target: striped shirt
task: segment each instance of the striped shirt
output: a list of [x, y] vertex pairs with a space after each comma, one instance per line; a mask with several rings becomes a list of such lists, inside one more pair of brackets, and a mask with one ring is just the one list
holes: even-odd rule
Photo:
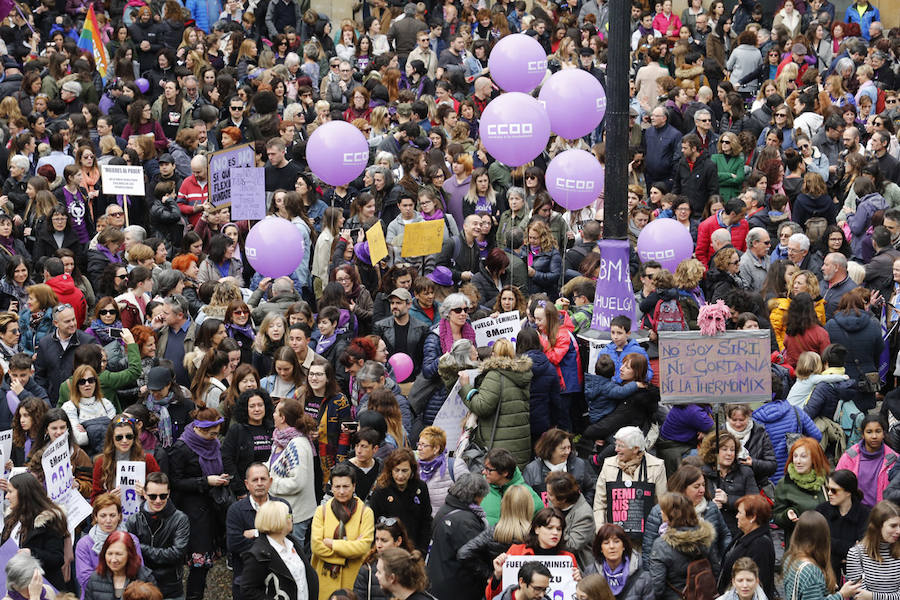
[[825, 577], [823, 571], [813, 563], [807, 560], [797, 560], [792, 562], [784, 578], [784, 595], [787, 600], [842, 600], [841, 595], [836, 592], [830, 595], [826, 593]]
[[872, 592], [874, 600], [900, 600], [900, 558], [892, 558], [891, 553], [891, 548], [889, 544], [881, 541], [878, 548], [878, 553], [881, 558], [881, 562], [876, 561], [867, 555], [861, 542], [856, 544], [848, 551], [846, 570], [848, 579], [852, 581], [864, 575], [863, 589]]

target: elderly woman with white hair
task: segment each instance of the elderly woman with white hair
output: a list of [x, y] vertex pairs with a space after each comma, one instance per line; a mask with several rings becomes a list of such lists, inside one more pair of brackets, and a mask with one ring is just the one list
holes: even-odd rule
[[6, 582], [8, 593], [2, 600], [53, 600], [57, 597], [52, 587], [43, 583], [44, 572], [38, 559], [27, 553], [17, 553], [10, 558], [5, 567]]
[[[469, 340], [474, 348], [475, 333], [468, 319], [468, 311], [472, 302], [462, 293], [454, 293], [447, 296], [440, 306], [440, 319], [438, 323], [425, 338], [421, 377], [414, 385], [409, 397], [411, 407], [416, 414], [421, 414], [424, 409], [424, 425], [428, 426], [432, 424], [450, 389], [445, 385], [444, 368], [439, 369], [442, 356], [454, 350], [454, 343], [463, 340]], [[477, 352], [471, 359], [476, 366]]]
[[[615, 455], [605, 459], [599, 471], [593, 503], [594, 520], [597, 527], [609, 522], [616, 522], [623, 526], [619, 519], [613, 519], [612, 510], [612, 499], [608, 496], [618, 488], [640, 489], [634, 483], [645, 484], [647, 490], [651, 491], [654, 496], [644, 499], [644, 518], [648, 514], [661, 495], [667, 491], [666, 476], [664, 461], [646, 452], [646, 440], [640, 429], [634, 426], [626, 426], [618, 430], [614, 436], [615, 442]], [[632, 539], [639, 539], [642, 532], [625, 530]]]

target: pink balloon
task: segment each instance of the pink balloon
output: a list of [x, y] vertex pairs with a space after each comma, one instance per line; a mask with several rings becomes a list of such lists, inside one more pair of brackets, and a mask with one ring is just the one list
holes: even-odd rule
[[533, 37], [523, 34], [513, 34], [502, 38], [491, 51], [488, 65], [491, 77], [498, 86], [505, 91], [530, 92], [540, 84], [547, 72], [547, 56], [539, 42]]
[[654, 260], [659, 262], [663, 268], [673, 272], [680, 262], [691, 257], [693, 253], [693, 241], [689, 230], [672, 218], [658, 218], [645, 226], [638, 237], [637, 248], [639, 258], [643, 262]]
[[570, 149], [559, 154], [549, 163], [545, 176], [545, 181], [548, 192], [553, 199], [562, 207], [573, 211], [581, 210], [595, 201], [604, 188], [604, 170], [597, 159], [589, 152], [578, 149]]
[[520, 166], [534, 159], [545, 149], [550, 137], [550, 122], [542, 106], [535, 98], [521, 92], [509, 92], [501, 95], [489, 103], [482, 114], [479, 127], [480, 135], [485, 148], [493, 157], [508, 166]]
[[413, 361], [411, 357], [404, 353], [396, 353], [389, 357], [388, 361], [393, 368], [397, 383], [402, 383], [412, 374], [414, 367]]
[[369, 156], [368, 142], [360, 130], [346, 121], [331, 121], [317, 127], [309, 139], [306, 148], [306, 156], [311, 171], [324, 182], [332, 186], [344, 185], [356, 179], [368, 164]]
[[246, 238], [245, 253], [250, 263], [256, 271], [266, 277], [275, 278], [292, 274], [301, 263], [304, 257], [303, 237], [295, 225], [286, 219], [278, 217], [269, 217], [260, 221], [251, 228]]
[[575, 139], [591, 133], [600, 123], [605, 115], [607, 98], [602, 85], [596, 78], [586, 71], [579, 69], [565, 69], [553, 74], [542, 86], [538, 98], [544, 104], [551, 124], [551, 131], [567, 139]]

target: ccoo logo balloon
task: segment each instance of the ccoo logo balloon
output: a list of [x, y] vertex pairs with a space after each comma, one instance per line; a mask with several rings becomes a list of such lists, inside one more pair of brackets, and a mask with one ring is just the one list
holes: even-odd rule
[[509, 166], [520, 166], [534, 159], [545, 149], [550, 137], [550, 122], [541, 104], [531, 96], [518, 92], [509, 92], [501, 95], [489, 103], [482, 114], [479, 130], [484, 147], [494, 158]]
[[255, 270], [266, 277], [275, 278], [292, 274], [302, 262], [304, 255], [303, 237], [296, 226], [286, 219], [278, 217], [266, 217], [251, 228], [247, 236], [245, 246], [245, 254]]
[[553, 74], [542, 86], [538, 98], [545, 106], [551, 125], [551, 131], [566, 139], [575, 139], [591, 133], [600, 123], [605, 115], [607, 99], [602, 84], [591, 74], [581, 69], [565, 69]]
[[680, 262], [691, 257], [693, 253], [693, 241], [689, 231], [675, 219], [669, 218], [658, 218], [645, 226], [638, 237], [637, 248], [639, 257], [642, 262], [653, 260], [658, 261], [664, 269], [674, 272]]
[[585, 150], [571, 149], [558, 154], [549, 164], [545, 176], [545, 181], [548, 193], [561, 207], [574, 211], [580, 210], [591, 204], [604, 190], [604, 169], [595, 156]]
[[367, 165], [369, 158], [369, 149], [367, 140], [361, 131], [346, 121], [331, 121], [317, 127], [308, 140], [306, 151], [307, 161], [312, 172], [320, 179], [326, 183], [334, 186], [345, 185], [357, 178]]
[[547, 56], [539, 42], [533, 37], [523, 34], [514, 34], [503, 37], [494, 47], [491, 51], [488, 63], [491, 78], [503, 91], [529, 92], [536, 88], [542, 81], [547, 71]]

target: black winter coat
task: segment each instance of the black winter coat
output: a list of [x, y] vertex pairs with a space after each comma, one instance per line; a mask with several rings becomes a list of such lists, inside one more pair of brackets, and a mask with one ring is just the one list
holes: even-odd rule
[[777, 462], [772, 443], [770, 438], [764, 427], [760, 424], [754, 423], [753, 428], [748, 439], [744, 440], [744, 446], [752, 459], [752, 463], [751, 468], [754, 474], [758, 487], [761, 488], [769, 482], [769, 478], [775, 471], [777, 467]]
[[[816, 511], [825, 516], [829, 526], [831, 537], [831, 562], [835, 574], [839, 579], [841, 574], [846, 572], [846, 557], [849, 550], [859, 540], [865, 535], [869, 514], [871, 509], [857, 501], [853, 503], [847, 514], [842, 516], [837, 508], [826, 501], [816, 506]], [[885, 500], [889, 499], [885, 491]]]
[[[597, 481], [597, 475], [586, 461], [579, 458], [574, 452], [569, 455], [567, 462], [566, 471], [572, 474], [579, 486], [588, 504], [592, 505]], [[546, 477], [550, 471], [543, 459], [536, 457], [525, 467], [522, 473], [525, 482], [536, 492], [541, 496], [546, 506], [550, 506], [546, 496]]]
[[484, 580], [472, 576], [458, 557], [458, 552], [467, 542], [487, 529], [487, 524], [483, 517], [478, 515], [464, 502], [452, 495], [448, 495], [444, 504], [435, 515], [432, 544], [427, 563], [427, 572], [431, 587], [431, 593], [437, 598], [458, 598], [462, 600], [478, 600], [482, 596], [484, 589]]
[[42, 388], [48, 392], [51, 407], [57, 406], [60, 385], [74, 373], [74, 352], [80, 345], [96, 343], [96, 339], [81, 330], [77, 330], [70, 340], [67, 347], [63, 349], [55, 329], [50, 334], [43, 337], [39, 340], [36, 350], [37, 357], [34, 363], [34, 380]]
[[759, 568], [760, 582], [767, 597], [775, 598], [775, 555], [773, 541], [769, 533], [769, 523], [763, 523], [756, 529], [748, 533], [735, 538], [727, 549], [723, 558], [721, 572], [718, 579], [719, 594], [724, 594], [732, 585], [732, 568], [736, 560], [742, 557], [750, 557]]
[[58, 249], [63, 248], [71, 250], [75, 255], [76, 263], [80, 270], [86, 267], [84, 246], [78, 239], [77, 235], [71, 228], [67, 228], [64, 232], [63, 240], [61, 247], [57, 244], [50, 230], [52, 227], [48, 221], [45, 221], [46, 225], [39, 228], [35, 233], [35, 241], [33, 251], [33, 256], [37, 257], [38, 261], [53, 256]]
[[93, 289], [99, 292], [102, 288], [101, 282], [103, 273], [105, 269], [111, 262], [107, 256], [99, 251], [92, 249], [87, 249], [87, 270], [86, 274], [90, 282]]
[[371, 561], [362, 565], [353, 586], [353, 590], [356, 594], [359, 600], [389, 600], [387, 595], [381, 587], [377, 579], [376, 575], [377, 555], [372, 557]]
[[401, 491], [392, 483], [385, 488], [374, 488], [371, 492], [367, 503], [373, 511], [376, 524], [382, 516], [399, 518], [405, 525], [411, 541], [424, 554], [427, 550], [431, 534], [432, 520], [430, 497], [426, 484], [420, 480], [410, 481], [405, 490]]
[[602, 420], [592, 424], [585, 431], [585, 437], [592, 440], [606, 440], [622, 427], [630, 425], [634, 425], [643, 429], [648, 426], [658, 408], [660, 397], [659, 388], [652, 386], [645, 388], [640, 388], [633, 394], [619, 403], [612, 413]]
[[557, 402], [560, 392], [560, 383], [558, 371], [541, 350], [530, 350], [525, 353], [532, 361], [532, 378], [530, 386], [530, 423], [532, 440], [536, 440], [546, 431], [550, 428], [550, 407]]
[[184, 221], [177, 203], [174, 197], [167, 200], [155, 199], [149, 207], [149, 222], [152, 233], [162, 238], [171, 249], [180, 247], [184, 229]]
[[[257, 511], [251, 504], [249, 495], [244, 497], [230, 506], [227, 512], [226, 521], [226, 539], [227, 549], [231, 558], [231, 564], [234, 574], [234, 584], [239, 586], [243, 565], [242, 555], [250, 549], [256, 540], [243, 537], [243, 532], [250, 529], [255, 529], [255, 519]], [[270, 495], [268, 500], [285, 503], [290, 509], [290, 504], [282, 498], [275, 497]]]
[[[65, 530], [64, 517], [49, 510], [45, 510], [36, 516], [32, 527], [18, 546], [23, 549], [28, 549], [33, 557], [39, 561], [45, 572], [45, 578], [53, 587], [60, 591], [67, 591], [73, 589], [74, 575], [68, 583], [63, 579], [61, 570], [64, 563], [64, 550], [65, 538], [59, 534], [59, 530]], [[54, 526], [54, 522], [58, 519], [63, 519], [63, 526]]]
[[[254, 461], [254, 439], [249, 427], [245, 424], [234, 422], [229, 428], [221, 447], [224, 471], [233, 476], [230, 486], [236, 496], [245, 496], [248, 492], [244, 484], [246, 470]], [[267, 426], [267, 431], [270, 437], [274, 429], [274, 425]]]
[[[848, 351], [845, 361], [846, 374], [854, 381], [858, 381], [860, 374], [877, 371], [884, 343], [879, 322], [873, 315], [867, 312], [841, 311], [835, 313], [827, 322], [825, 328], [829, 335], [831, 343], [842, 344]], [[855, 401], [859, 409], [865, 412], [875, 408], [875, 397], [873, 393], [858, 391]]]
[[731, 470], [724, 477], [720, 475], [718, 470], [708, 465], [704, 465], [703, 470], [707, 488], [711, 496], [715, 495], [717, 489], [722, 489], [727, 495], [727, 502], [719, 509], [733, 537], [741, 534], [737, 526], [736, 517], [737, 508], [736, 503], [742, 496], [758, 494], [759, 490], [752, 470], [744, 465], [733, 465]]
[[[90, 576], [83, 591], [83, 596], [84, 600], [116, 600], [115, 588], [111, 574], [101, 575], [97, 572], [93, 572]], [[152, 572], [148, 567], [141, 565], [135, 578], [133, 579], [126, 578], [125, 588], [133, 581], [141, 581], [150, 583], [156, 585], [157, 583]]]
[[[241, 593], [243, 600], [297, 600], [297, 585], [288, 568], [265, 536], [259, 536], [248, 551], [243, 554], [243, 571], [241, 577]], [[299, 542], [291, 536], [286, 539], [292, 544], [303, 561], [306, 573], [307, 597], [311, 599], [318, 597], [318, 577], [307, 559]]]
[[184, 593], [182, 582], [183, 565], [187, 554], [191, 525], [188, 516], [176, 509], [171, 499], [157, 517], [147, 513], [144, 505], [138, 512], [127, 519], [126, 528], [128, 532], [135, 535], [140, 542], [144, 564], [153, 571], [158, 586], [164, 597], [169, 598], [177, 597]]
[[202, 472], [198, 455], [179, 439], [169, 448], [170, 477], [175, 505], [189, 517], [191, 524], [189, 551], [193, 553], [212, 553], [215, 549], [214, 540], [220, 532], [224, 532], [224, 511], [219, 511], [211, 496], [212, 489]]
[[682, 157], [678, 163], [675, 171], [674, 186], [674, 194], [687, 196], [691, 207], [692, 217], [700, 218], [709, 196], [719, 193], [718, 170], [715, 164], [710, 160], [706, 154], [702, 154], [696, 161], [691, 169], [686, 159]]

